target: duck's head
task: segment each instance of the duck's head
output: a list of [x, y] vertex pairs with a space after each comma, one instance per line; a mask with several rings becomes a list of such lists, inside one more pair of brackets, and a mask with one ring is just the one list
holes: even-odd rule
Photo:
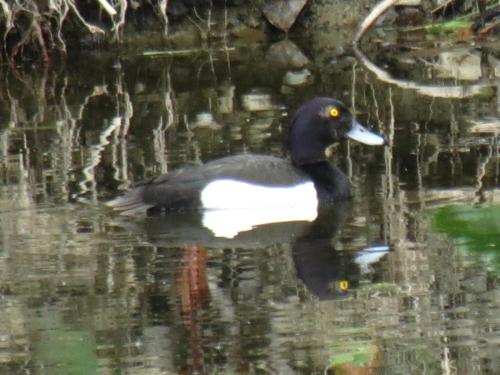
[[287, 146], [294, 164], [299, 165], [310, 164], [326, 160], [327, 156], [327, 151], [331, 145], [345, 138], [349, 138], [370, 145], [381, 145], [385, 144], [384, 138], [376, 134], [369, 131], [360, 124], [357, 121], [344, 104], [337, 100], [325, 97], [321, 97], [312, 99], [301, 106], [297, 111], [289, 127], [287, 141]]

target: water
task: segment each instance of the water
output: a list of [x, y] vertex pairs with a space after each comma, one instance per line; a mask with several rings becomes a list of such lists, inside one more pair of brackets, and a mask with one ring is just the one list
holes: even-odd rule
[[[396, 78], [426, 85], [426, 89], [404, 88], [400, 81], [378, 80], [375, 72], [350, 54], [325, 61], [313, 60], [306, 72], [270, 67], [267, 45], [254, 45], [229, 51], [213, 50], [180, 57], [144, 57], [134, 53], [123, 56], [86, 56], [58, 69], [13, 71], [3, 68], [0, 101], [0, 236], [0, 368], [2, 373], [65, 374], [118, 373], [147, 374], [316, 374], [331, 373], [388, 374], [477, 374], [500, 373], [500, 281], [493, 258], [457, 246], [456, 238], [432, 231], [433, 209], [452, 203], [493, 207], [498, 203], [499, 160], [497, 131], [498, 101], [495, 76], [464, 78], [432, 50], [424, 57], [386, 51], [367, 55]], [[331, 94], [351, 106], [361, 120], [390, 139], [389, 147], [379, 148], [344, 143], [335, 149], [335, 161], [351, 178], [355, 195], [351, 204], [324, 211], [315, 222], [277, 223], [223, 238], [215, 236], [199, 214], [188, 213], [148, 218], [119, 217], [102, 204], [127, 189], [136, 181], [189, 164], [197, 164], [218, 157], [246, 151], [282, 155], [282, 137], [293, 110], [308, 97]], [[428, 94], [428, 86], [463, 85], [460, 99]], [[467, 57], [476, 62], [476, 51], [459, 51]], [[499, 233], [492, 232], [493, 253]], [[495, 55], [488, 55], [495, 73]], [[479, 86], [480, 95], [469, 96]], [[302, 47], [310, 57], [315, 52]]]

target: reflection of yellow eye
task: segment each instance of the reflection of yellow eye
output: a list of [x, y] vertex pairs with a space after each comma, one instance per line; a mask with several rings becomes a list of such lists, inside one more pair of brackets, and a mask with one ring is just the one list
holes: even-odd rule
[[339, 289], [343, 291], [347, 290], [349, 287], [349, 282], [346, 280], [343, 280], [339, 281]]
[[335, 118], [339, 116], [340, 114], [339, 110], [338, 109], [334, 107], [335, 108], [330, 109], [330, 112], [329, 113], [331, 117]]

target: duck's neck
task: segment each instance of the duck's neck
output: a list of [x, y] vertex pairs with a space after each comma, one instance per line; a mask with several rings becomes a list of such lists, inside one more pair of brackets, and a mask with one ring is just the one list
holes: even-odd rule
[[351, 197], [351, 185], [347, 177], [339, 168], [327, 161], [322, 161], [314, 163], [302, 165], [298, 167], [308, 174], [314, 182], [318, 195], [318, 199], [322, 202], [333, 202], [339, 200], [347, 199]]

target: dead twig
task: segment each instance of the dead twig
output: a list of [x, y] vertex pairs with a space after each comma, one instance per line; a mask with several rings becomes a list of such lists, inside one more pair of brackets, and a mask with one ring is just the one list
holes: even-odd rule
[[105, 34], [105, 31], [101, 28], [92, 24], [88, 23], [81, 15], [76, 5], [73, 0], [67, 0], [68, 3], [71, 9], [74, 13], [77, 18], [90, 33], [94, 34], [96, 33]]
[[97, 0], [97, 1], [110, 16], [113, 17], [117, 14], [117, 12], [111, 4], [106, 0]]
[[160, 0], [158, 6], [158, 8], [160, 12], [164, 26], [164, 36], [167, 37], [168, 35], [168, 31], [169, 23], [167, 14], [168, 4], [168, 0]]
[[127, 0], [118, 0], [119, 8], [119, 17], [117, 21], [113, 18], [112, 19], [114, 25], [111, 30], [116, 34], [114, 36], [116, 40], [120, 40], [120, 31], [122, 30], [124, 23], [125, 25], [125, 20], [126, 12], [128, 7], [128, 3]]
[[375, 23], [377, 19], [389, 9], [395, 6], [417, 6], [421, 4], [421, 0], [384, 0], [376, 5], [368, 15], [363, 21], [358, 30], [353, 40], [353, 46], [357, 46], [363, 36], [371, 26]]

